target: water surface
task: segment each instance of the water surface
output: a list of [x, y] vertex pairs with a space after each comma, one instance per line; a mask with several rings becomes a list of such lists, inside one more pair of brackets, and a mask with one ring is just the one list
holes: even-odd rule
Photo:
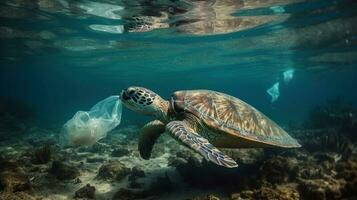
[[[1, 96], [10, 97], [29, 103], [36, 112], [36, 120], [43, 125], [61, 125], [78, 110], [86, 110], [100, 100], [110, 95], [118, 94], [122, 88], [132, 85], [144, 86], [153, 90], [166, 99], [174, 90], [189, 89], [211, 89], [231, 94], [251, 104], [281, 124], [286, 124], [291, 121], [302, 121], [311, 107], [339, 95], [352, 102], [357, 102], [357, 95], [354, 91], [357, 81], [357, 44], [356, 40], [357, 6], [356, 2], [347, 0], [333, 1], [274, 0], [260, 1], [234, 1], [230, 0], [202, 1], [83, 1], [50, 0], [26, 1], [16, 1], [3, 1], [0, 5], [1, 24], [0, 29], [1, 52], [0, 63], [1, 67], [0, 82]], [[143, 124], [146, 120], [133, 113], [124, 111], [123, 124]], [[280, 81], [280, 97], [272, 103], [271, 98], [265, 91]], [[283, 72], [294, 69], [294, 76], [289, 83], [284, 82]]]

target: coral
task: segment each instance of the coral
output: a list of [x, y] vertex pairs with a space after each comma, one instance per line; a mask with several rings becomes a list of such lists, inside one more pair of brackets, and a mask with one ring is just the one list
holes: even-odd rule
[[52, 153], [51, 146], [47, 144], [40, 148], [35, 150], [32, 156], [31, 162], [34, 164], [45, 164], [49, 162], [51, 158]]
[[299, 167], [299, 169], [297, 171], [296, 177], [302, 178], [305, 179], [315, 179], [321, 177], [323, 175], [323, 171], [321, 166], [317, 166], [317, 165], [310, 163], [312, 164], [305, 164]]
[[83, 198], [94, 199], [95, 197], [95, 187], [90, 185], [91, 184], [87, 184], [87, 185], [81, 188], [75, 192], [75, 196], [73, 197], [78, 198]]
[[277, 186], [272, 187], [266, 186], [262, 186], [261, 188], [254, 190], [245, 190], [239, 193], [232, 194], [231, 196], [231, 200], [248, 200], [252, 199], [269, 200], [299, 200], [300, 196], [294, 185], [279, 185]]
[[336, 166], [336, 170], [338, 174], [337, 173], [337, 178], [344, 178], [342, 179], [346, 180], [346, 186], [344, 192], [345, 196], [357, 196], [357, 159], [349, 159], [349, 160], [341, 162], [339, 162]]
[[120, 180], [122, 179], [130, 173], [130, 169], [128, 168], [122, 163], [118, 161], [111, 161], [107, 163], [102, 165], [99, 169], [97, 176], [98, 179], [105, 180]]
[[0, 175], [0, 189], [5, 190], [7, 190], [13, 192], [29, 190], [31, 188], [30, 183], [26, 175], [22, 173], [15, 172], [11, 172], [7, 171], [8, 172], [1, 172]]
[[298, 167], [298, 161], [294, 158], [278, 156], [270, 158], [264, 162], [260, 169], [260, 173], [263, 179], [268, 181], [272, 183], [285, 183], [293, 179], [294, 173], [295, 175]]
[[3, 200], [38, 200], [38, 198], [36, 198], [29, 194], [25, 192], [19, 192], [11, 193], [7, 192], [3, 193], [0, 192], [0, 199]]
[[78, 169], [73, 166], [71, 166], [59, 161], [53, 161], [52, 165], [49, 172], [57, 178], [57, 179], [62, 180], [70, 180], [74, 179], [79, 176], [80, 173], [79, 173]]
[[31, 190], [31, 185], [29, 180], [26, 174], [22, 168], [20, 167], [18, 163], [11, 161], [9, 161], [3, 158], [0, 158], [0, 191], [11, 192], [11, 193], [23, 191], [27, 191]]
[[307, 180], [301, 179], [298, 188], [300, 192], [300, 193], [304, 199], [314, 199], [318, 200], [333, 199], [340, 199], [342, 196], [342, 191], [346, 183], [345, 180], [341, 179], [338, 180], [331, 178], [327, 179], [315, 179]]

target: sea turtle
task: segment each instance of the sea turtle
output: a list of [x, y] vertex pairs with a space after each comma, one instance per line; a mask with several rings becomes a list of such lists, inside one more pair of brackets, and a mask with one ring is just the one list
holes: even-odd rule
[[158, 137], [166, 131], [174, 138], [186, 146], [194, 150], [208, 160], [225, 167], [231, 168], [239, 166], [234, 160], [221, 152], [218, 148], [281, 147], [289, 148], [300, 147], [299, 143], [285, 132], [283, 129], [252, 106], [235, 97], [215, 91], [205, 90], [195, 90], [177, 91], [172, 94], [168, 101], [165, 100], [151, 90], [141, 87], [129, 87], [121, 92], [121, 100], [126, 107], [137, 112], [148, 115], [154, 116], [156, 120], [149, 122], [142, 128], [139, 138], [139, 151], [142, 158], [149, 159], [154, 144]]

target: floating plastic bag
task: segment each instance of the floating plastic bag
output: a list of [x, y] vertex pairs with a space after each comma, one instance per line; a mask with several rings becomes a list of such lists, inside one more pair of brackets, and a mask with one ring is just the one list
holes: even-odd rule
[[95, 144], [99, 140], [106, 137], [107, 133], [113, 129], [120, 124], [122, 109], [122, 105], [119, 96], [111, 96], [95, 104], [89, 111], [79, 111], [68, 121], [64, 125], [64, 129], [63, 138], [65, 143], [70, 145], [83, 146], [89, 146]]
[[267, 90], [267, 92], [272, 98], [271, 102], [274, 102], [278, 99], [280, 95], [279, 86], [279, 82], [278, 82], [274, 84], [271, 88]]
[[283, 73], [284, 81], [285, 83], [289, 83], [293, 78], [295, 70], [294, 69], [290, 69], [288, 70]]

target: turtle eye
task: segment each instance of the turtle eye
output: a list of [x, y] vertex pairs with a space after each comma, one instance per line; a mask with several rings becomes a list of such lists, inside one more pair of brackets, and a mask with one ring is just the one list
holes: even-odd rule
[[122, 98], [125, 100], [129, 100], [130, 98], [130, 97], [124, 90], [121, 94]]
[[130, 90], [128, 93], [131, 95], [134, 94], [135, 91], [134, 90]]

